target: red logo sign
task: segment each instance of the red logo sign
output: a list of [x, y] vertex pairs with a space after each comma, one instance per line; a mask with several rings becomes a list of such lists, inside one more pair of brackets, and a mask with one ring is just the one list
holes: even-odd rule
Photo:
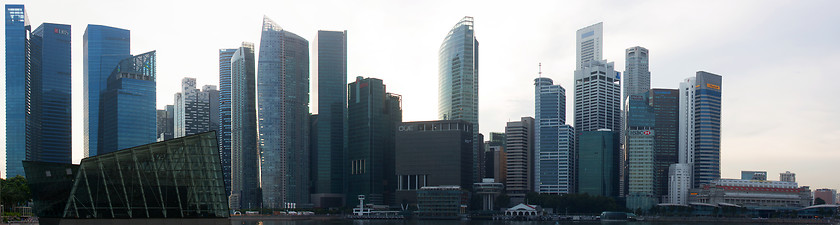
[[650, 131], [644, 131], [643, 134], [646, 135], [650, 135]]

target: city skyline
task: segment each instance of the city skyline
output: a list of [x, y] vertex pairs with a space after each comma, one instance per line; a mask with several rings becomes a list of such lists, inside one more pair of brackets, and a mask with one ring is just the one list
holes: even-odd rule
[[[73, 147], [73, 162], [80, 161], [83, 149], [81, 32], [87, 24], [98, 24], [131, 30], [133, 54], [158, 50], [158, 66], [157, 109], [169, 104], [183, 77], [195, 77], [204, 84], [218, 84], [218, 49], [238, 46], [243, 41], [258, 42], [260, 17], [266, 15], [312, 42], [318, 30], [347, 30], [354, 33], [348, 39], [348, 77], [360, 76], [380, 78], [389, 84], [389, 90], [403, 95], [405, 121], [436, 120], [436, 98], [430, 96], [437, 82], [437, 53], [440, 42], [454, 21], [467, 15], [475, 18], [476, 36], [481, 38], [483, 66], [480, 93], [481, 133], [503, 132], [505, 122], [534, 114], [532, 85], [537, 63], [542, 62], [544, 74], [566, 88], [572, 87], [574, 64], [574, 31], [597, 22], [604, 22], [604, 58], [615, 63], [617, 71], [624, 71], [624, 49], [634, 46], [642, 46], [650, 50], [651, 86], [655, 88], [677, 88], [681, 80], [700, 70], [723, 75], [728, 89], [723, 99], [721, 160], [722, 178], [737, 178], [740, 170], [761, 170], [773, 174], [789, 171], [797, 173], [799, 184], [820, 188], [837, 188], [840, 184], [837, 180], [819, 180], [826, 166], [840, 159], [840, 154], [814, 159], [810, 156], [830, 152], [840, 136], [840, 120], [834, 117], [840, 110], [830, 99], [831, 83], [838, 81], [825, 67], [803, 65], [832, 63], [840, 59], [840, 46], [831, 42], [840, 36], [839, 32], [822, 28], [839, 18], [826, 10], [833, 7], [817, 7], [817, 12], [810, 6], [776, 2], [739, 2], [734, 4], [727, 2], [685, 4], [665, 2], [624, 3], [620, 2], [590, 3], [527, 3], [503, 9], [493, 4], [445, 9], [436, 8], [434, 3], [373, 3], [369, 7], [324, 18], [306, 14], [316, 8], [317, 2], [294, 6], [246, 3], [235, 6], [209, 6], [205, 11], [185, 13], [181, 18], [164, 17], [142, 20], [120, 16], [118, 11], [81, 13], [60, 10], [68, 8], [116, 8], [119, 3], [61, 2], [55, 3], [25, 2], [32, 25], [45, 22], [71, 24], [77, 31], [72, 33]], [[581, 16], [573, 13], [584, 7], [604, 7], [604, 16]], [[674, 8], [642, 17], [623, 12], [632, 9]], [[182, 9], [176, 4], [162, 9], [154, 4], [137, 8], [142, 13]], [[243, 16], [229, 18], [216, 16], [227, 10], [241, 11]], [[299, 12], [284, 14], [269, 9], [300, 8]], [[712, 11], [717, 17], [706, 17], [685, 11]], [[208, 36], [192, 43], [185, 38], [194, 38], [195, 34]], [[508, 9], [516, 16], [493, 16]], [[316, 101], [309, 101], [313, 113], [317, 110]], [[396, 43], [377, 43], [388, 39], [401, 40]], [[383, 56], [407, 56], [398, 61]], [[317, 99], [316, 89], [312, 89], [310, 99]], [[407, 35], [412, 36], [408, 42], [401, 38]], [[511, 44], [510, 40], [524, 41]]]

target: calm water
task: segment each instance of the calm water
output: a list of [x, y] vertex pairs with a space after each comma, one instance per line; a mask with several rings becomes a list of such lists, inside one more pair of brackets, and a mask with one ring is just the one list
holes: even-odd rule
[[[555, 225], [555, 221], [495, 221], [477, 220], [469, 221], [447, 220], [309, 220], [287, 221], [248, 221], [232, 220], [232, 225], [315, 225], [319, 224], [334, 225], [425, 225]], [[745, 223], [711, 223], [689, 222], [560, 222], [559, 225], [598, 225], [602, 224], [615, 225], [702, 225], [706, 224], [719, 225], [737, 225]], [[753, 224], [768, 224], [766, 223], [750, 223]]]

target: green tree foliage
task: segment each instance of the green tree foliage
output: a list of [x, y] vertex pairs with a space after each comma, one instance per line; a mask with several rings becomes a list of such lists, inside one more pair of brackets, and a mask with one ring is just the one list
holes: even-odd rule
[[510, 207], [510, 197], [504, 193], [500, 194], [502, 195], [497, 196], [494, 203], [494, 207], [498, 209], [499, 208], [506, 208]]
[[826, 204], [825, 200], [822, 200], [824, 199], [818, 197], [818, 199], [817, 197], [814, 201], [814, 205], [822, 205]]
[[29, 201], [31, 200], [31, 193], [27, 182], [25, 178], [19, 175], [8, 179], [0, 180], [0, 189], [1, 187], [0, 194], [1, 194], [0, 199], [3, 205], [12, 207], [25, 205]]
[[584, 213], [585, 214], [597, 214], [606, 211], [624, 211], [623, 207], [620, 207], [613, 198], [602, 196], [592, 196], [585, 193], [583, 194], [571, 194], [559, 195], [539, 194], [535, 192], [531, 192], [526, 195], [527, 203], [535, 205], [539, 205], [545, 208], [551, 208], [555, 209], [555, 212], [566, 212], [574, 214]]

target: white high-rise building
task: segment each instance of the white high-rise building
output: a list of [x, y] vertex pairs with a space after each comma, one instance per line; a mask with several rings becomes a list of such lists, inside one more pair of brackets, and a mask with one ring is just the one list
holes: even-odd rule
[[622, 100], [626, 100], [629, 95], [640, 95], [650, 91], [650, 78], [648, 49], [638, 46], [626, 49], [625, 54], [625, 69], [623, 86], [624, 84], [624, 92]]
[[600, 22], [580, 29], [576, 32], [576, 69], [582, 69], [589, 64], [588, 62], [602, 59], [603, 43], [603, 23]]
[[554, 85], [550, 78], [540, 77], [535, 80], [535, 139], [534, 184], [535, 191], [540, 193], [559, 194], [574, 193], [575, 162], [574, 141], [574, 129], [565, 123], [566, 105], [565, 89], [560, 84]]
[[218, 116], [218, 97], [219, 93], [215, 85], [206, 85], [201, 89], [196, 89], [196, 78], [187, 78], [182, 79], [182, 88], [181, 92], [175, 94], [174, 121], [174, 137], [176, 138], [208, 131], [216, 129]]

